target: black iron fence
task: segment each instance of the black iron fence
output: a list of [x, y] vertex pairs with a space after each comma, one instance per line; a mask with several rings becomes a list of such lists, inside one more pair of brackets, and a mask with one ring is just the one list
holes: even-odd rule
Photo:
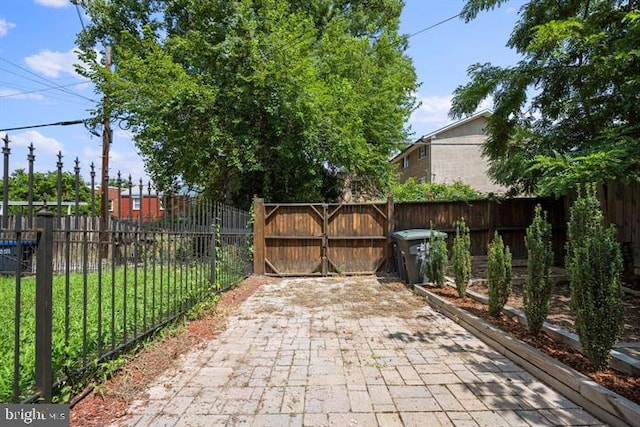
[[[46, 175], [54, 177], [55, 197], [45, 201], [38, 180], [42, 181], [43, 174], [34, 173], [34, 150], [31, 146], [27, 155], [28, 169], [10, 172], [10, 140], [6, 136], [2, 150], [4, 157], [0, 247], [0, 402], [18, 402], [63, 400], [75, 383], [93, 373], [100, 364], [180, 316], [204, 298], [233, 286], [251, 272], [251, 229], [249, 213], [208, 200], [157, 192], [150, 183], [124, 181], [119, 174], [108, 191], [108, 219], [102, 216], [100, 189], [96, 186], [94, 165], [90, 166], [90, 181], [85, 183], [81, 178], [79, 160], [75, 160], [73, 173], [63, 173], [62, 154], [58, 155], [55, 171]], [[22, 194], [16, 186], [26, 185]]]

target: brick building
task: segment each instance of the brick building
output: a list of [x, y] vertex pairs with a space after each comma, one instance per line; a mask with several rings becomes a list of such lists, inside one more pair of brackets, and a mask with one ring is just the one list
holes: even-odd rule
[[141, 196], [139, 191], [134, 188], [131, 192], [127, 189], [122, 189], [120, 193], [118, 188], [112, 187], [108, 187], [109, 209], [109, 213], [112, 218], [130, 218], [136, 220], [142, 216], [143, 221], [152, 220], [156, 220], [162, 218], [164, 213], [164, 208], [160, 194], [155, 192], [147, 193], [143, 191]]

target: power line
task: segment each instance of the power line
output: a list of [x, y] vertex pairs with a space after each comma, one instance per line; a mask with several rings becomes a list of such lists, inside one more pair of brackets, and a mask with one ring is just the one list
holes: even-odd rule
[[[58, 92], [49, 94], [48, 97], [54, 99], [59, 100], [64, 102], [68, 102], [80, 105], [85, 105], [89, 102], [70, 95], [61, 91]], [[2, 82], [2, 87], [6, 88], [13, 89], [20, 91], [29, 91], [34, 89], [33, 86], [28, 86], [20, 84], [13, 82]], [[0, 70], [6, 73], [16, 75], [21, 78], [29, 80], [41, 85], [42, 83], [21, 75], [12, 72], [0, 66]], [[90, 103], [94, 105], [94, 102]]]
[[[10, 94], [0, 95], [0, 98], [13, 97], [29, 94], [37, 93], [42, 92], [58, 89], [57, 87], [55, 88], [50, 88], [20, 92], [21, 93]], [[83, 84], [86, 84], [86, 82], [75, 82], [77, 83], [73, 83], [59, 86], [61, 88], [75, 86]]]
[[409, 37], [406, 38], [410, 38], [427, 31], [445, 23], [461, 16], [462, 13], [459, 13], [455, 15], [438, 22], [422, 29], [407, 36]]
[[16, 130], [30, 129], [35, 128], [54, 126], [66, 126], [79, 124], [83, 124], [87, 121], [86, 120], [80, 120], [64, 121], [52, 123], [44, 124], [32, 125], [17, 127], [10, 128], [0, 129], [0, 132], [4, 132]]
[[5, 69], [4, 70], [22, 78], [33, 81], [39, 84], [42, 84], [51, 88], [57, 89], [68, 94], [82, 98], [91, 102], [95, 104], [95, 100], [89, 98], [69, 90], [42, 76], [26, 68], [14, 63], [10, 61], [5, 58], [0, 58], [3, 61], [34, 76], [45, 82], [33, 80], [23, 75], [18, 74]]
[[81, 14], [79, 5], [77, 1], [72, 0], [72, 2], [75, 6], [76, 11], [82, 27], [83, 31], [85, 31], [86, 30], [84, 22]]
[[58, 90], [64, 94], [76, 97], [78, 97], [91, 102], [91, 103], [95, 103], [95, 100], [89, 98], [69, 90], [64, 88], [60, 88], [63, 86], [53, 83], [51, 84], [40, 81], [18, 73], [14, 72], [3, 67], [0, 67], [0, 71], [1, 70], [5, 72], [35, 83], [41, 85], [43, 85], [49, 88]]

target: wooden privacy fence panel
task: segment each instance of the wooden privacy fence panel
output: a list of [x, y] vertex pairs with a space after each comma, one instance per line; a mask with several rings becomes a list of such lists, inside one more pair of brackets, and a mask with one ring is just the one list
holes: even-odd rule
[[293, 275], [304, 276], [340, 274], [372, 274], [379, 270], [391, 258], [390, 247], [390, 219], [392, 215], [392, 203], [353, 204], [265, 204], [260, 198], [255, 202], [254, 247], [254, 272], [258, 274], [285, 276]]
[[615, 224], [617, 229], [617, 237], [622, 246], [625, 270], [630, 273], [640, 274], [640, 183], [634, 182], [625, 183], [617, 182], [610, 182], [598, 188], [598, 194], [601, 204], [606, 224]]
[[[547, 212], [547, 219], [552, 227], [552, 244], [554, 255], [554, 264], [563, 266], [564, 260], [567, 222], [568, 216], [565, 210], [565, 204], [563, 199], [543, 198], [522, 198], [520, 199], [509, 199], [498, 202], [493, 202], [492, 221], [492, 229], [498, 232], [509, 247], [514, 257], [519, 258], [527, 258], [527, 253], [525, 242], [526, 229], [532, 222], [536, 205], [540, 204], [543, 210]], [[489, 239], [493, 233], [490, 229]]]
[[566, 221], [565, 202], [561, 199], [540, 198], [530, 199], [521, 198], [498, 201], [489, 200], [445, 202], [417, 202], [392, 204], [391, 199], [385, 203], [355, 204], [265, 204], [260, 198], [255, 201], [254, 248], [254, 273], [281, 276], [304, 276], [340, 274], [373, 274], [386, 265], [389, 270], [393, 265], [391, 233], [395, 231], [417, 228], [441, 230], [447, 232], [450, 249], [455, 233], [455, 223], [463, 217], [471, 232], [471, 250], [473, 255], [486, 255], [488, 245], [495, 231], [500, 234], [516, 258], [526, 258], [527, 254], [524, 239], [527, 227], [531, 224], [536, 204], [540, 204], [548, 213], [548, 217], [553, 229], [553, 244], [556, 264], [562, 264], [564, 260], [564, 246], [566, 238]]
[[485, 200], [466, 202], [412, 202], [398, 203], [394, 205], [394, 224], [395, 230], [416, 229], [432, 229], [447, 232], [449, 247], [451, 247], [455, 230], [455, 222], [463, 217], [470, 229], [471, 243], [471, 251], [474, 255], [486, 253], [488, 231], [490, 230], [490, 202]]
[[566, 238], [566, 223], [565, 204], [562, 199], [540, 198], [518, 198], [498, 201], [488, 200], [441, 202], [424, 202], [398, 203], [394, 205], [394, 220], [395, 230], [415, 228], [431, 228], [448, 233], [448, 243], [450, 249], [455, 235], [455, 223], [463, 217], [470, 230], [472, 255], [486, 255], [488, 245], [495, 231], [499, 233], [515, 258], [526, 258], [527, 254], [524, 239], [526, 229], [532, 221], [536, 204], [540, 204], [548, 214], [548, 219], [553, 229], [553, 245], [556, 263], [563, 263], [564, 245]]

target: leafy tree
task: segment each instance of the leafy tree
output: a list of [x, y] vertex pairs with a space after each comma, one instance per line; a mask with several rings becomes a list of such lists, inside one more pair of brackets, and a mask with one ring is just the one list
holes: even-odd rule
[[534, 335], [539, 333], [548, 314], [549, 306], [553, 285], [551, 278], [553, 260], [552, 239], [552, 226], [547, 220], [547, 212], [543, 211], [540, 205], [536, 205], [533, 223], [526, 229], [525, 244], [528, 252], [527, 269], [523, 290], [524, 311], [526, 316], [529, 331]]
[[456, 181], [450, 184], [438, 183], [418, 183], [415, 178], [410, 178], [402, 184], [397, 183], [391, 184], [391, 193], [395, 202], [432, 201], [474, 200], [481, 199], [485, 197], [467, 184], [460, 181]]
[[[637, 100], [640, 84], [640, 0], [531, 0], [524, 5], [507, 45], [522, 55], [523, 59], [515, 65], [504, 67], [489, 64], [474, 64], [469, 68], [470, 82], [456, 89], [451, 114], [456, 117], [472, 113], [485, 98], [493, 96], [494, 112], [487, 125], [488, 139], [484, 149], [491, 163], [490, 173], [499, 183], [512, 186], [517, 191], [535, 191], [545, 194], [565, 194], [568, 189], [576, 189], [581, 183], [613, 180], [640, 180], [638, 154], [640, 150], [640, 104]], [[481, 12], [502, 5], [507, 0], [467, 0], [461, 15], [468, 22]]]
[[[405, 55], [406, 39], [398, 33], [401, 0], [236, 0], [164, 0], [85, 0], [84, 5], [91, 22], [78, 38], [86, 62], [92, 65], [79, 71], [90, 77], [107, 98], [112, 118], [125, 121], [134, 133], [136, 143], [155, 182], [164, 187], [177, 180], [189, 185], [197, 185], [211, 196], [249, 207], [254, 194], [277, 202], [337, 199], [342, 184], [338, 173], [356, 174], [370, 188], [386, 188], [392, 175], [387, 160], [399, 142], [406, 140], [405, 123], [415, 104], [416, 75], [410, 59]], [[100, 44], [113, 46], [113, 73], [99, 64], [94, 48]], [[103, 113], [99, 107], [94, 116], [101, 117]]]
[[[56, 171], [48, 172], [33, 172], [33, 202], [46, 202], [49, 209], [54, 211], [58, 198], [58, 175]], [[27, 201], [29, 196], [29, 180], [28, 173], [21, 169], [17, 169], [10, 175], [8, 183], [8, 192], [9, 200], [14, 201]], [[76, 196], [76, 178], [74, 173], [70, 172], [63, 172], [61, 175], [61, 201], [66, 202], [75, 202]], [[80, 179], [78, 188], [79, 202], [91, 203], [91, 191], [85, 182]], [[85, 214], [90, 213], [90, 206], [80, 206], [80, 213]], [[11, 207], [9, 211], [14, 212], [24, 208], [16, 207]], [[36, 211], [41, 207], [34, 207]]]

